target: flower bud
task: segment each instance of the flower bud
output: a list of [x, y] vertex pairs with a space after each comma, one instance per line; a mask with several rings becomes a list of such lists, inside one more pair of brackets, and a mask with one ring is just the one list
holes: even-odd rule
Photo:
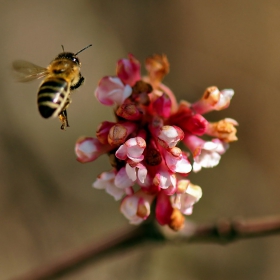
[[129, 54], [128, 57], [128, 59], [120, 59], [117, 63], [117, 76], [121, 79], [124, 84], [129, 84], [127, 85], [133, 86], [137, 81], [141, 79], [140, 70], [141, 66], [139, 61], [131, 54]]
[[161, 191], [161, 192], [158, 193], [156, 202], [155, 215], [157, 220], [160, 225], [165, 225], [170, 223], [171, 221], [171, 216], [173, 212], [173, 208], [171, 204], [169, 196], [168, 197], [165, 193]]
[[117, 123], [105, 121], [98, 126], [96, 133], [96, 136], [100, 143], [104, 144], [108, 144], [108, 136], [110, 129]]
[[104, 145], [100, 143], [98, 139], [90, 137], [80, 137], [77, 141], [75, 147], [75, 152], [77, 157], [77, 161], [84, 163], [93, 161], [99, 157], [101, 155], [111, 150], [113, 148], [109, 145]]
[[177, 231], [181, 230], [184, 226], [185, 221], [185, 217], [183, 215], [178, 209], [174, 208], [172, 213], [171, 216], [170, 221], [168, 225], [172, 230]]
[[139, 224], [148, 218], [150, 214], [150, 210], [151, 204], [154, 198], [154, 196], [153, 195], [149, 195], [145, 193], [141, 190], [139, 190], [139, 191], [132, 195], [128, 196], [125, 197], [121, 203], [120, 210], [123, 214], [130, 222], [131, 224], [135, 224], [135, 225]]
[[155, 83], [160, 83], [166, 74], [168, 74], [169, 70], [169, 63], [167, 57], [164, 55], [154, 55], [152, 56], [147, 58], [145, 62], [145, 64], [147, 71], [149, 75], [150, 80]]
[[162, 147], [167, 148], [167, 147], [171, 148], [176, 146], [178, 142], [184, 138], [184, 133], [181, 128], [180, 128], [176, 126], [170, 126], [166, 125], [162, 127], [159, 132], [158, 139], [159, 143]]
[[146, 147], [146, 143], [144, 139], [140, 137], [134, 137], [136, 138], [131, 138], [127, 140], [124, 144], [119, 147], [115, 154], [117, 158], [122, 159], [120, 160], [125, 160], [128, 158], [134, 162], [136, 163], [141, 162], [144, 158], [144, 156], [142, 155]]
[[116, 200], [120, 200], [122, 196], [123, 196], [125, 192], [124, 189], [118, 188], [114, 183], [116, 175], [116, 171], [115, 170], [111, 170], [113, 171], [105, 172], [101, 173], [97, 178], [95, 182], [93, 183], [93, 187], [97, 189], [105, 189], [108, 194], [112, 195], [115, 199]]
[[234, 120], [229, 118], [213, 123], [209, 123], [207, 129], [206, 133], [211, 136], [216, 137], [222, 140], [223, 141], [229, 143], [227, 142], [237, 141], [236, 133], [237, 131], [235, 127], [236, 126], [239, 124]]
[[95, 92], [95, 95], [99, 102], [105, 105], [110, 106], [115, 105], [113, 104], [121, 105], [124, 101], [126, 98], [130, 96], [132, 92], [132, 88], [128, 85], [124, 85], [121, 80], [117, 77], [108, 76], [101, 79]]
[[160, 117], [167, 118], [170, 116], [171, 112], [171, 101], [169, 97], [169, 96], [164, 93], [162, 95], [155, 100], [155, 102], [153, 102], [153, 108], [156, 114], [158, 114]]
[[123, 103], [122, 105], [118, 107], [116, 111], [116, 115], [127, 120], [136, 121], [134, 120], [139, 120], [142, 116], [142, 112], [138, 109], [136, 105], [132, 103], [128, 104], [127, 103]]
[[181, 128], [184, 129], [188, 130], [192, 134], [201, 136], [201, 135], [205, 134], [208, 124], [208, 122], [203, 116], [199, 114], [196, 114], [192, 116], [188, 118], [187, 118], [185, 122], [181, 124]]
[[221, 91], [219, 91], [217, 87], [213, 86], [206, 89], [201, 99], [192, 105], [192, 107], [196, 112], [200, 114], [204, 114], [210, 111], [215, 110], [220, 110], [224, 109], [228, 107], [232, 98], [235, 92], [231, 89], [225, 89]]
[[131, 122], [125, 122], [123, 123], [118, 123], [113, 126], [110, 130], [108, 136], [108, 143], [113, 146], [114, 145], [119, 145], [123, 144], [128, 136], [135, 130], [136, 126], [136, 124]]

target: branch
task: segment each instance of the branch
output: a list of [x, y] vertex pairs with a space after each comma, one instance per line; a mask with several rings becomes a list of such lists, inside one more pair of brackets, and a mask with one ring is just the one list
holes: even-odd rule
[[190, 243], [197, 242], [224, 244], [230, 243], [238, 240], [250, 238], [263, 237], [271, 235], [280, 233], [280, 216], [271, 216], [267, 217], [250, 219], [237, 218], [231, 219], [221, 219], [213, 224], [209, 223], [205, 224], [200, 224], [196, 225], [191, 223], [187, 224], [185, 228], [175, 236], [174, 234], [167, 233], [170, 238], [177, 241], [182, 241]]
[[90, 262], [93, 262], [105, 257], [133, 247], [147, 241], [154, 242], [203, 242], [224, 244], [247, 238], [251, 238], [271, 235], [280, 233], [280, 216], [268, 217], [244, 220], [241, 218], [236, 218], [232, 220], [228, 219], [223, 219], [214, 224], [201, 224], [197, 225], [187, 221], [186, 227], [178, 233], [172, 232], [165, 227], [159, 227], [153, 222], [148, 222], [143, 224], [136, 228], [127, 228], [100, 242], [94, 242], [79, 250], [67, 254], [63, 257], [47, 265], [38, 268], [18, 277], [13, 280], [28, 280], [51, 279], [58, 277], [77, 269]]

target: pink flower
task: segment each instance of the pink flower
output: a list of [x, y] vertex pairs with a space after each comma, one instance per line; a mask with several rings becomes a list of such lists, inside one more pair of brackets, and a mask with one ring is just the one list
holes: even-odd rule
[[[171, 89], [162, 83], [163, 78], [169, 71], [169, 63], [165, 55], [155, 55], [148, 58], [145, 63], [147, 75], [142, 78], [140, 72], [140, 62], [130, 53], [127, 59], [118, 60], [116, 76], [108, 77], [101, 79], [95, 92], [97, 98], [103, 105], [115, 105], [114, 114], [116, 118], [115, 122], [103, 121], [96, 131], [96, 138], [84, 137], [76, 142], [76, 152], [79, 162], [86, 162], [95, 160], [101, 154], [108, 153], [113, 170], [109, 172], [103, 172], [94, 183], [95, 188], [104, 189], [116, 199], [126, 196], [122, 200], [120, 210], [127, 219], [133, 224], [138, 224], [146, 220], [151, 213], [151, 204], [155, 200], [155, 217], [160, 225], [167, 225], [175, 231], [180, 230], [184, 225], [184, 215], [190, 215], [193, 210], [193, 206], [202, 196], [201, 188], [192, 184], [186, 177], [193, 171], [197, 172], [203, 168], [214, 167], [219, 163], [221, 156], [230, 147], [228, 143], [237, 140], [236, 133], [237, 121], [227, 118], [217, 122], [209, 122], [202, 114], [215, 110], [220, 110], [229, 106], [234, 90], [227, 90], [219, 91], [216, 86], [207, 89], [200, 100], [192, 104], [186, 101], [182, 101], [178, 104], [175, 96]], [[180, 144], [180, 140], [185, 145], [186, 151]]]
[[131, 165], [127, 163], [125, 169], [128, 176], [131, 180], [135, 182], [137, 180], [138, 180], [143, 184], [144, 184], [147, 174], [147, 170], [145, 166], [143, 164], [139, 163], [135, 165], [131, 166]]
[[125, 167], [122, 167], [117, 173], [115, 178], [114, 183], [119, 189], [123, 189], [131, 187], [134, 185], [134, 180], [131, 179], [128, 175], [126, 171]]
[[221, 158], [221, 155], [225, 153], [228, 148], [228, 144], [218, 139], [212, 139], [212, 141], [205, 141], [193, 135], [186, 135], [183, 141], [190, 150], [192, 151], [194, 160], [193, 167], [193, 171], [196, 172], [200, 171], [202, 167], [207, 168], [217, 166]]
[[187, 174], [188, 173], [192, 170], [192, 167], [185, 153], [182, 152], [178, 147], [174, 147], [169, 150], [166, 150], [163, 152], [165, 157], [166, 164], [171, 171], [175, 173]]
[[131, 54], [129, 54], [128, 57], [128, 59], [120, 59], [117, 64], [117, 76], [121, 79], [124, 84], [132, 86], [139, 80], [141, 80], [140, 68], [141, 68], [140, 62]]
[[151, 208], [151, 204], [155, 196], [149, 195], [140, 190], [136, 193], [132, 195], [129, 195], [124, 198], [121, 203], [120, 210], [123, 215], [129, 220], [131, 224], [135, 224], [135, 225], [139, 224], [145, 220], [149, 217]]
[[100, 143], [104, 144], [108, 144], [108, 136], [111, 129], [116, 123], [105, 121], [101, 123], [97, 129], [96, 134], [96, 136]]
[[128, 85], [124, 85], [121, 80], [120, 78], [107, 76], [101, 79], [95, 93], [96, 98], [103, 104], [108, 106], [115, 105], [113, 104], [121, 105], [126, 98], [130, 96], [132, 92], [132, 88]]
[[135, 129], [137, 125], [135, 123], [131, 122], [121, 122], [112, 126], [109, 131], [108, 136], [108, 143], [112, 146], [120, 145], [124, 143], [128, 137]]
[[111, 170], [113, 171], [105, 172], [101, 173], [93, 184], [93, 187], [97, 189], [105, 189], [107, 193], [111, 195], [117, 200], [121, 199], [121, 197], [125, 194], [125, 190], [122, 188], [118, 188], [115, 184], [116, 171], [115, 170]]
[[153, 104], [153, 109], [154, 109], [156, 114], [160, 116], [160, 117], [167, 118], [171, 115], [171, 105], [172, 105], [170, 97], [165, 93], [164, 93], [158, 98], [157, 98]]
[[180, 191], [175, 195], [177, 196], [173, 196], [173, 201], [172, 199], [173, 206], [180, 210], [184, 215], [191, 215], [193, 210], [193, 205], [197, 202], [199, 201], [202, 196], [202, 191], [200, 187], [196, 185], [194, 185], [188, 180], [180, 180], [178, 183], [178, 189], [181, 190], [184, 188], [184, 190], [181, 194]]
[[124, 119], [132, 121], [136, 121], [141, 119], [142, 117], [142, 112], [135, 104], [131, 103], [123, 103], [118, 107], [116, 111], [116, 115]]
[[175, 126], [163, 126], [159, 131], [158, 136], [158, 140], [161, 146], [171, 148], [176, 146], [178, 142], [184, 138], [184, 132], [179, 127]]
[[185, 130], [195, 135], [200, 135], [198, 136], [205, 134], [208, 124], [208, 122], [203, 116], [199, 114], [195, 114], [187, 118], [185, 122], [181, 124], [181, 127]]
[[156, 214], [156, 218], [159, 223], [159, 224], [164, 225], [169, 224], [171, 221], [171, 216], [173, 212], [173, 209], [169, 196], [167, 195], [163, 192], [159, 192], [158, 196], [157, 197], [155, 213]]
[[237, 131], [235, 127], [236, 126], [238, 125], [237, 121], [234, 121], [236, 120], [229, 118], [227, 118], [225, 119], [215, 123], [208, 123], [208, 126], [205, 133], [213, 137], [217, 137], [225, 142], [229, 143], [227, 142], [237, 141], [236, 133]]
[[77, 156], [77, 160], [82, 163], [93, 161], [99, 157], [101, 155], [111, 150], [112, 148], [111, 146], [104, 144], [106, 145], [101, 144], [98, 139], [90, 137], [82, 137], [77, 140], [75, 148], [75, 152]]
[[192, 108], [196, 113], [203, 114], [213, 110], [219, 110], [217, 111], [224, 109], [228, 107], [232, 98], [235, 92], [231, 89], [225, 89], [221, 91], [219, 91], [217, 87], [213, 86], [206, 89], [203, 96], [200, 100], [193, 104], [192, 103]]
[[176, 183], [177, 181], [175, 173], [169, 170], [167, 166], [162, 162], [157, 168], [157, 170], [154, 176], [153, 183], [154, 184], [162, 189], [174, 188], [176, 187]]
[[118, 159], [123, 160], [129, 159], [134, 162], [137, 163], [141, 162], [144, 158], [144, 156], [142, 155], [146, 147], [146, 143], [144, 139], [141, 137], [134, 137], [136, 138], [131, 138], [127, 140], [124, 144], [119, 147], [115, 154]]

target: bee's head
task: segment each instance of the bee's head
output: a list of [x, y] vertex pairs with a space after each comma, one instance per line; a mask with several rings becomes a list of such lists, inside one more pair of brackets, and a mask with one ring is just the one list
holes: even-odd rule
[[76, 55], [76, 54], [68, 52], [63, 52], [59, 54], [55, 59], [55, 60], [58, 59], [65, 58], [63, 59], [68, 59], [77, 64], [78, 65], [80, 65], [80, 62], [77, 56]]
[[78, 54], [86, 49], [91, 46], [92, 46], [91, 44], [77, 52], [76, 54], [68, 52], [65, 52], [64, 49], [63, 44], [62, 46], [63, 52], [58, 55], [54, 60], [63, 58], [68, 59], [77, 64], [78, 65], [80, 65], [80, 62], [77, 56]]

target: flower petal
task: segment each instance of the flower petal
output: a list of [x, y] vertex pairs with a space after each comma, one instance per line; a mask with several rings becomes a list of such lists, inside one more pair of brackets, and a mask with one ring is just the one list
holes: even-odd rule
[[82, 137], [77, 140], [75, 147], [75, 151], [77, 158], [78, 161], [82, 163], [90, 162], [95, 160], [96, 159], [101, 155], [111, 150], [112, 148], [108, 145], [102, 145], [102, 143], [100, 143], [98, 139], [90, 137]]
[[132, 92], [132, 88], [128, 85], [124, 85], [120, 79], [121, 78], [110, 76], [108, 76], [101, 79], [95, 92], [95, 95], [98, 100], [103, 104], [109, 106], [113, 105], [116, 103], [117, 105], [121, 105], [126, 98], [130, 96]]
[[120, 169], [117, 174], [114, 181], [115, 184], [118, 188], [123, 189], [130, 187], [134, 185], [134, 181], [130, 179], [127, 173], [126, 168], [125, 169], [124, 167]]
[[155, 212], [156, 218], [159, 223], [159, 224], [164, 225], [169, 224], [171, 220], [171, 216], [173, 211], [173, 208], [170, 201], [169, 196], [168, 196], [162, 191], [158, 194], [157, 198]]
[[129, 54], [128, 57], [128, 59], [120, 59], [117, 64], [117, 76], [121, 79], [123, 83], [132, 86], [139, 80], [141, 80], [140, 68], [141, 68], [140, 62], [131, 54]]

